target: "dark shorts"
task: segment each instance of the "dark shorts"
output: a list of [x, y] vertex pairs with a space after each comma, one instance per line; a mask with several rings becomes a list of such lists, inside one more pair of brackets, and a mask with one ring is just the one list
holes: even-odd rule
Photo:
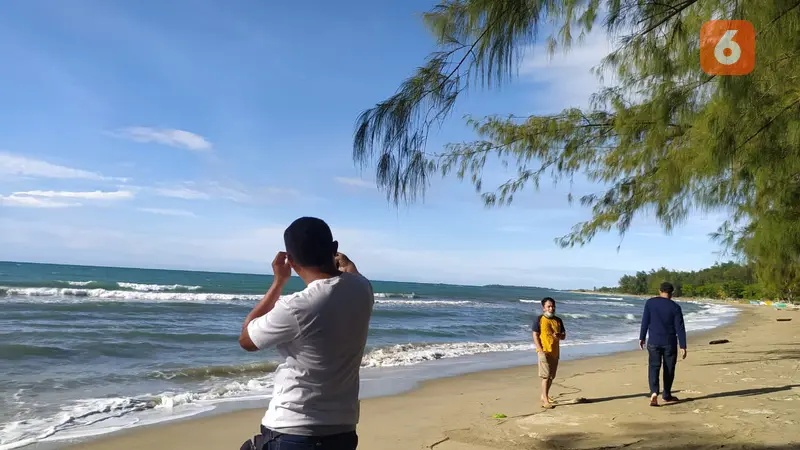
[[355, 431], [325, 436], [303, 436], [278, 433], [269, 429], [261, 425], [261, 435], [257, 435], [252, 439], [247, 441], [241, 446], [240, 450], [356, 450], [358, 443], [358, 437]]

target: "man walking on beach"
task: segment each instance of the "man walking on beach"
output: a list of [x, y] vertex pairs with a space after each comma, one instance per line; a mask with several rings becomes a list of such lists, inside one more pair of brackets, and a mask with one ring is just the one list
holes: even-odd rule
[[546, 409], [552, 409], [554, 401], [550, 398], [549, 393], [553, 381], [556, 375], [560, 356], [559, 341], [566, 339], [565, 327], [561, 319], [555, 315], [556, 306], [554, 298], [546, 297], [541, 301], [543, 313], [534, 320], [532, 328], [534, 342], [538, 357], [538, 368], [539, 376], [542, 380], [542, 390], [541, 397], [542, 407]]
[[[287, 360], [276, 369], [273, 396], [262, 420], [261, 433], [243, 444], [242, 450], [271, 450], [289, 448], [296, 450], [355, 450], [358, 443], [356, 428], [359, 418], [359, 370], [365, 348], [374, 299], [374, 294], [370, 283], [344, 254], [338, 253], [338, 245], [326, 223], [318, 218], [302, 217], [291, 224], [284, 232], [285, 252], [278, 252], [272, 264], [274, 276], [272, 285], [261, 301], [246, 317], [239, 340], [241, 347], [249, 351], [262, 350], [273, 346]], [[293, 270], [307, 284], [304, 290], [281, 298], [280, 295]]]
[[678, 353], [678, 346], [680, 346], [682, 359], [686, 359], [687, 353], [686, 333], [682, 310], [679, 304], [671, 300], [674, 289], [672, 284], [665, 282], [660, 285], [660, 295], [649, 299], [645, 303], [640, 332], [640, 348], [645, 349], [645, 340], [648, 334], [647, 348], [649, 355], [649, 370], [650, 406], [658, 406], [659, 380], [659, 375], [663, 364], [663, 374], [664, 388], [662, 397], [664, 401], [670, 403], [680, 401], [671, 392], [675, 375]]

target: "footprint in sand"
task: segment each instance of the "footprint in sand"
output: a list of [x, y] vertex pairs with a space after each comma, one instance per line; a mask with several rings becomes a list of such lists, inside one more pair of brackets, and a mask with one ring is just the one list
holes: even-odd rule
[[767, 410], [744, 409], [743, 409], [741, 411], [748, 414], [756, 415], [760, 415], [773, 414], [773, 411]]

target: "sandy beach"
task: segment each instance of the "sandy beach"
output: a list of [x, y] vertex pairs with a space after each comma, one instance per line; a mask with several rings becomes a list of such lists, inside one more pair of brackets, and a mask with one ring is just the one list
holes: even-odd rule
[[[387, 450], [434, 448], [438, 450], [655, 448], [662, 449], [800, 449], [800, 312], [744, 305], [739, 320], [730, 326], [690, 337], [688, 359], [679, 362], [673, 393], [684, 401], [656, 408], [648, 407], [646, 353], [639, 350], [588, 359], [562, 362], [553, 392], [559, 405], [553, 410], [541, 410], [535, 366], [483, 372], [428, 382], [407, 394], [363, 400], [359, 448]], [[130, 450], [168, 448], [173, 450], [238, 449], [242, 442], [257, 432], [263, 409], [241, 411], [140, 428], [73, 445], [74, 450]], [[728, 339], [729, 343], [709, 345], [715, 339]], [[504, 414], [507, 418], [495, 419], [494, 414]], [[588, 399], [588, 403], [575, 402], [580, 398]]]

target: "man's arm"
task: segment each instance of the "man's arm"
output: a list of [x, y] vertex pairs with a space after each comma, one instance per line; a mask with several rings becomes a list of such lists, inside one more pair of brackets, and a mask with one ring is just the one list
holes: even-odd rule
[[648, 299], [645, 303], [641, 324], [639, 342], [640, 340], [640, 348], [643, 349], [650, 323], [649, 301]]
[[542, 353], [543, 349], [540, 337], [541, 329], [541, 315], [534, 320], [532, 327], [532, 333], [534, 344], [536, 348], [537, 353]]
[[558, 320], [559, 324], [559, 331], [561, 331], [557, 334], [557, 338], [560, 340], [565, 340], [566, 338], [566, 329], [562, 319], [559, 316]]
[[540, 337], [540, 333], [534, 331], [532, 334], [534, 343], [537, 353], [543, 353], [543, 349]]
[[291, 297], [278, 300], [271, 311], [264, 315], [256, 318], [249, 323], [243, 333], [244, 338], [240, 338], [240, 345], [243, 343], [242, 347], [249, 351], [262, 350], [277, 345], [290, 342], [298, 338], [300, 334], [300, 326], [291, 305], [297, 294]]
[[239, 343], [242, 348], [248, 351], [255, 351], [259, 349], [253, 342], [248, 332], [248, 325], [257, 318], [264, 316], [272, 310], [279, 299], [286, 281], [275, 278], [271, 286], [261, 300], [251, 311], [246, 317], [243, 324], [239, 339]]
[[[273, 275], [273, 283], [262, 299], [245, 318], [239, 338], [239, 343], [242, 348], [248, 351], [255, 351], [275, 340], [281, 332], [285, 333], [288, 325], [284, 322], [297, 321], [293, 316], [289, 321], [285, 316], [267, 317], [274, 308], [284, 287], [291, 275], [291, 269], [286, 252], [278, 251], [272, 263]], [[258, 319], [262, 321], [255, 327], [251, 327], [252, 323]], [[260, 334], [255, 340], [251, 334], [251, 330]]]
[[674, 323], [679, 343], [679, 346], [683, 351], [684, 349], [683, 356], [685, 358], [686, 354], [687, 344], [687, 339], [685, 325], [681, 306], [676, 304], [677, 309], [677, 313], [675, 314]]

